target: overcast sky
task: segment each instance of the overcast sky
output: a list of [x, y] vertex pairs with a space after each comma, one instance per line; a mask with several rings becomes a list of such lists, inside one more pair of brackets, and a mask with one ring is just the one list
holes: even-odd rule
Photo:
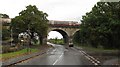
[[[7, 14], [11, 17], [9, 18], [15, 18], [13, 17], [18, 16], [19, 12], [20, 12], [25, 9], [26, 6], [31, 5], [36, 5], [39, 10], [45, 12], [49, 15], [48, 18], [50, 20], [64, 20], [62, 21], [67, 20], [76, 21], [80, 21], [82, 17], [82, 15], [85, 15], [85, 13], [90, 11], [95, 4], [99, 1], [101, 0], [1, 0], [0, 3], [0, 13]], [[63, 36], [57, 35], [57, 32], [56, 35], [57, 36], [51, 36], [48, 38], [59, 36], [60, 38]], [[53, 33], [48, 33], [50, 34], [49, 35], [53, 34]], [[54, 32], [54, 35], [55, 33], [56, 32]]]
[[99, 1], [101, 0], [1, 0], [0, 3], [0, 13], [4, 13], [9, 15], [11, 19], [12, 18], [13, 18], [19, 14], [19, 12], [20, 12], [25, 9], [25, 7], [31, 4], [32, 5], [36, 5], [40, 11], [42, 11], [48, 13], [49, 17], [48, 15], [48, 19], [53, 20], [70, 20], [74, 21], [72, 20], [79, 21], [81, 19], [82, 15], [85, 15], [85, 13], [90, 11], [93, 6]]

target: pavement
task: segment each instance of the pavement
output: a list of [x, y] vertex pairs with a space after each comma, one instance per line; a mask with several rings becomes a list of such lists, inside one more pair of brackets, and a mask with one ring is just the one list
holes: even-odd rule
[[41, 55], [45, 53], [46, 53], [47, 50], [51, 48], [46, 48], [48, 49], [42, 49], [42, 51], [33, 53], [26, 55], [21, 56], [13, 58], [7, 60], [2, 62], [1, 60], [0, 63], [3, 65], [9, 65], [21, 62], [22, 61], [32, 58], [36, 56]]
[[13, 64], [19, 62], [23, 60], [25, 60], [29, 58], [33, 57], [37, 55], [44, 54], [46, 52], [39, 53], [38, 51], [37, 53], [33, 53], [31, 54], [18, 57], [10, 59], [6, 61], [2, 62], [2, 65], [8, 65]]

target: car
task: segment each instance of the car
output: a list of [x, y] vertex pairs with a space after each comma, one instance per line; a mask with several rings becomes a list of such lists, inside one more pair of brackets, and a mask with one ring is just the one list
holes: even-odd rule
[[73, 45], [69, 45], [69, 47], [73, 47]]

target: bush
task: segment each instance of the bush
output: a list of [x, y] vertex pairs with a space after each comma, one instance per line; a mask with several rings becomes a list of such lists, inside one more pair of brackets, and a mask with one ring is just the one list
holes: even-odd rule
[[2, 46], [2, 53], [7, 53], [17, 51], [23, 49], [22, 45], [19, 45], [19, 44], [15, 46], [5, 45]]

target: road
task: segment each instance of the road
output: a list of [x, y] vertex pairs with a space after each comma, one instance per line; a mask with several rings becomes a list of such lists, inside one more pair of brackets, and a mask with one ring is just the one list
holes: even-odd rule
[[39, 56], [36, 57], [25, 61], [21, 63], [16, 64], [18, 65], [93, 65], [93, 63], [86, 58], [80, 51], [78, 51], [72, 47], [67, 49], [63, 46], [61, 45], [54, 45], [54, 48], [49, 49], [46, 53], [46, 54]]

